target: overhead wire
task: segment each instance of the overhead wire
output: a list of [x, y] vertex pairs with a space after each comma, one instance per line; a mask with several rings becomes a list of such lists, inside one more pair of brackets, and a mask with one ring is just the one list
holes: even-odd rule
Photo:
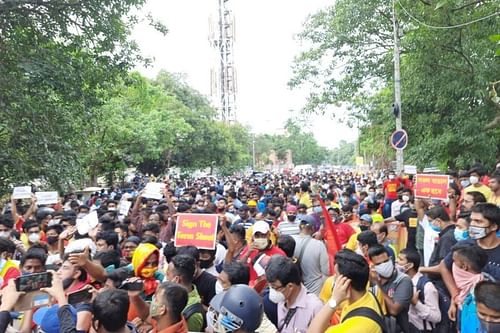
[[397, 2], [401, 8], [406, 14], [409, 17], [418, 23], [428, 28], [433, 29], [453, 29], [466, 26], [469, 25], [488, 19], [492, 17], [500, 15], [500, 11], [488, 15], [471, 21], [459, 24], [447, 26], [437, 26], [428, 24], [420, 20], [410, 13], [402, 4], [400, 0], [397, 0]]

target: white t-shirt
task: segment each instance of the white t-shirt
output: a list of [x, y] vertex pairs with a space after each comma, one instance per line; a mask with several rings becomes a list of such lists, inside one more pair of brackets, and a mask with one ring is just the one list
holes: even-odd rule
[[391, 205], [391, 217], [394, 217], [400, 214], [401, 212], [401, 208], [404, 204], [405, 203], [398, 200], [395, 200]]
[[439, 233], [431, 228], [430, 223], [427, 216], [425, 216], [420, 223], [424, 230], [424, 248], [423, 253], [424, 251], [424, 266], [428, 266], [432, 254], [435, 246], [439, 238]]

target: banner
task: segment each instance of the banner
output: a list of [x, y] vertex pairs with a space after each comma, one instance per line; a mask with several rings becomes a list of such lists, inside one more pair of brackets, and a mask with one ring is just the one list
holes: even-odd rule
[[190, 245], [203, 249], [215, 249], [216, 243], [216, 237], [218, 221], [218, 214], [178, 214], [176, 228], [174, 243], [175, 247], [180, 247]]
[[415, 193], [415, 197], [436, 199], [441, 200], [445, 200], [448, 198], [449, 180], [449, 175], [417, 174], [416, 176]]
[[37, 204], [40, 205], [47, 205], [54, 204], [58, 203], [58, 192], [53, 191], [55, 192], [36, 192], [35, 195], [37, 199]]
[[413, 165], [404, 165], [404, 173], [407, 174], [413, 174], [411, 175], [417, 174], [417, 166]]
[[32, 197], [32, 191], [31, 186], [22, 186], [18, 187], [14, 187], [12, 197], [12, 199], [28, 199]]
[[336, 252], [341, 249], [341, 245], [337, 235], [336, 229], [332, 220], [329, 214], [325, 204], [322, 198], [318, 196], [319, 201], [322, 208], [323, 215], [325, 220], [324, 225], [325, 229], [324, 238], [327, 249], [329, 260], [329, 266], [330, 274], [333, 275], [334, 273], [334, 259]]

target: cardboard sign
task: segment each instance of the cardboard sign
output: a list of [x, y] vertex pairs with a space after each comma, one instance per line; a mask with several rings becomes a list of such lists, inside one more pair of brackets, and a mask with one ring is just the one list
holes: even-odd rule
[[445, 200], [448, 198], [449, 180], [449, 176], [447, 175], [418, 174], [416, 177], [415, 192], [415, 197], [428, 198], [441, 200]]
[[119, 215], [127, 216], [129, 212], [130, 208], [132, 204], [132, 202], [127, 200], [123, 200], [120, 202], [119, 211]]
[[36, 192], [35, 195], [37, 199], [37, 204], [42, 205], [47, 205], [54, 204], [58, 203], [58, 192], [53, 191], [55, 192]]
[[215, 249], [218, 220], [218, 215], [214, 214], [179, 214], [177, 220], [175, 238], [174, 243], [176, 247], [180, 247], [190, 245], [192, 245], [202, 249]]
[[417, 166], [413, 165], [404, 165], [404, 173], [406, 174], [410, 174], [414, 175], [417, 174]]
[[14, 187], [12, 197], [14, 199], [25, 199], [30, 198], [32, 197], [31, 186], [23, 186], [19, 187]]
[[86, 215], [81, 219], [77, 219], [76, 224], [77, 230], [80, 235], [84, 235], [86, 234], [97, 226], [99, 222], [97, 212], [95, 210]]
[[151, 183], [147, 183], [144, 189], [144, 193], [142, 195], [143, 197], [152, 199], [161, 200], [163, 197], [163, 189], [165, 188], [165, 184], [163, 183], [149, 182]]

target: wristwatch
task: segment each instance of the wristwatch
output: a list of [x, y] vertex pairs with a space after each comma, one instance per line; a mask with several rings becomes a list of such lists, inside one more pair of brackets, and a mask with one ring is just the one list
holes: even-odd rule
[[328, 305], [332, 310], [336, 308], [337, 307], [337, 303], [335, 299], [332, 298], [328, 301]]

